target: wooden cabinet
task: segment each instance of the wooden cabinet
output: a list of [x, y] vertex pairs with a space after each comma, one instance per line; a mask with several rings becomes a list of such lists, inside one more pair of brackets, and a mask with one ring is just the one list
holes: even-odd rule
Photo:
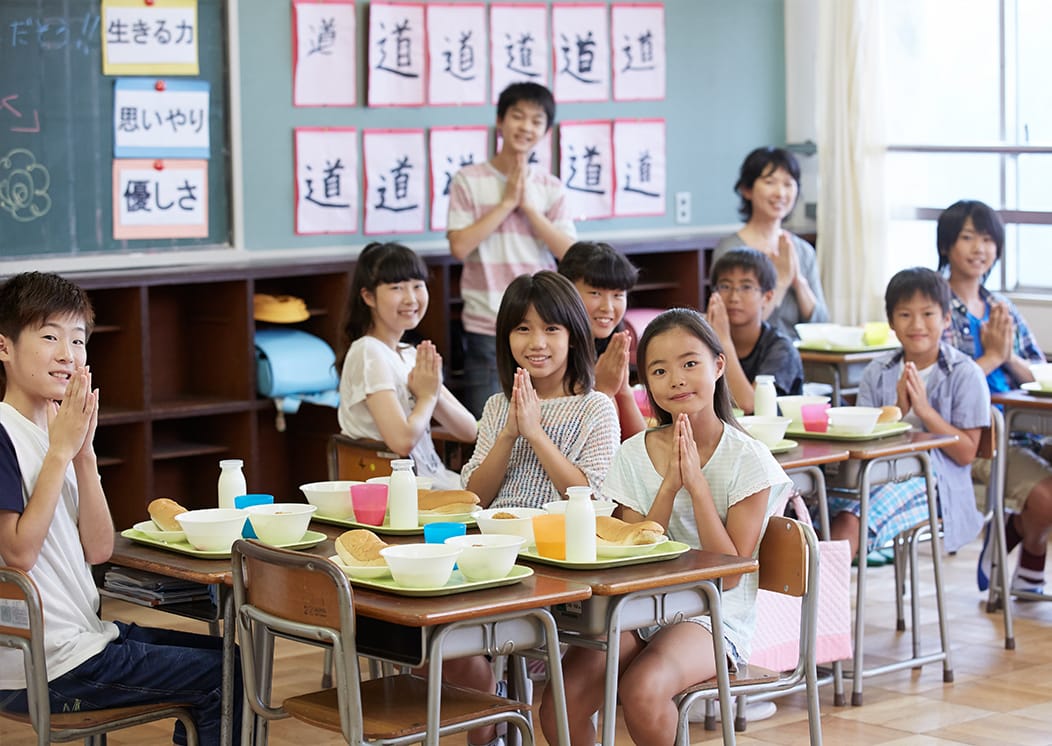
[[[215, 506], [219, 459], [243, 458], [249, 491], [273, 493], [278, 500], [302, 500], [297, 485], [327, 478], [326, 442], [338, 428], [335, 409], [305, 404], [278, 429], [274, 403], [256, 394], [254, 333], [266, 325], [252, 319], [254, 293], [291, 294], [305, 300], [311, 317], [294, 326], [322, 338], [339, 353], [343, 319], [352, 277], [353, 261], [307, 260], [69, 275], [88, 290], [96, 310], [96, 327], [89, 343], [88, 358], [102, 396], [96, 445], [102, 477], [118, 528], [125, 528], [146, 517], [146, 505], [157, 496], [169, 496], [191, 508]], [[623, 242], [619, 246], [641, 270], [640, 283], [630, 297], [630, 305], [666, 308], [675, 305], [701, 308], [705, 297], [708, 249], [719, 236], [700, 236], [687, 239]], [[430, 307], [415, 336], [433, 340], [446, 361], [447, 382], [455, 390], [462, 365], [459, 283], [461, 264], [447, 254], [425, 256], [429, 269]]]

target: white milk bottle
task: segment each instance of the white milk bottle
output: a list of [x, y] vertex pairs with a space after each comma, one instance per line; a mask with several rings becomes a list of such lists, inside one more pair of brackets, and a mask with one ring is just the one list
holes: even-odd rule
[[414, 529], [418, 527], [418, 507], [417, 484], [413, 469], [413, 459], [396, 459], [391, 462], [393, 470], [389, 482], [388, 502], [390, 523], [391, 529]]
[[774, 383], [774, 376], [768, 375], [756, 375], [754, 383], [754, 414], [757, 416], [768, 416], [772, 417], [777, 415], [777, 396]]
[[247, 493], [246, 481], [242, 470], [243, 460], [239, 459], [228, 459], [219, 461], [221, 471], [218, 481], [218, 508], [235, 508], [235, 498]]
[[565, 513], [566, 555], [567, 562], [596, 562], [596, 517], [591, 498], [592, 489], [588, 486], [572, 486], [567, 489], [568, 502]]

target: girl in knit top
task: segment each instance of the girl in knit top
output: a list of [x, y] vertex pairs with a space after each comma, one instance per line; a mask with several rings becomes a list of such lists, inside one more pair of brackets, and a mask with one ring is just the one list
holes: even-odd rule
[[484, 507], [539, 507], [545, 502], [561, 499], [570, 485], [588, 485], [598, 495], [619, 440], [618, 416], [609, 398], [593, 389], [595, 353], [591, 327], [580, 296], [571, 282], [557, 273], [547, 270], [517, 277], [504, 293], [497, 319], [497, 368], [503, 392], [488, 399], [480, 423], [475, 452], [461, 473], [464, 487], [478, 494]]

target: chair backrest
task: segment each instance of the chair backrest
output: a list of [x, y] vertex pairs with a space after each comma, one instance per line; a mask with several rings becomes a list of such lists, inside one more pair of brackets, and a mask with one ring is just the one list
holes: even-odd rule
[[268, 692], [262, 692], [260, 672], [273, 663], [257, 660], [258, 654], [272, 655], [272, 644], [258, 645], [261, 639], [274, 633], [309, 644], [331, 645], [344, 734], [350, 744], [362, 741], [360, 674], [355, 643], [355, 623], [352, 592], [348, 579], [335, 564], [315, 555], [275, 548], [253, 541], [237, 540], [232, 547], [233, 587], [239, 633], [241, 637], [241, 656], [245, 689], [252, 711], [267, 718], [283, 717], [285, 712], [270, 705]]
[[766, 590], [798, 597], [803, 597], [807, 590], [809, 550], [804, 524], [789, 518], [775, 515], [769, 518], [759, 549], [759, 588]]
[[1000, 411], [996, 406], [991, 406], [991, 421], [990, 425], [981, 429], [979, 442], [976, 455], [980, 458], [991, 459], [997, 455], [999, 433], [1004, 426], [1003, 416]]
[[391, 474], [390, 461], [400, 457], [396, 454], [391, 452], [383, 442], [350, 438], [340, 432], [330, 436], [328, 447], [329, 480], [351, 480], [364, 481], [369, 478]]
[[22, 650], [27, 690], [28, 709], [33, 727], [45, 744], [50, 728], [50, 705], [47, 693], [47, 674], [43, 638], [44, 631], [42, 602], [37, 587], [31, 578], [21, 569], [0, 566], [0, 596], [7, 611], [0, 618], [0, 636], [0, 646]]

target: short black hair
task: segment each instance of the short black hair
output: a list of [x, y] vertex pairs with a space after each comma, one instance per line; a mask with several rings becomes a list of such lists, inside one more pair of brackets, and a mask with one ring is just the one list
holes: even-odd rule
[[626, 257], [608, 244], [603, 242], [579, 241], [570, 246], [558, 264], [558, 272], [573, 282], [582, 281], [595, 288], [627, 291], [632, 289], [637, 282], [639, 271]]
[[497, 120], [502, 120], [509, 109], [516, 104], [524, 101], [538, 105], [543, 109], [546, 115], [546, 132], [550, 130], [555, 120], [556, 104], [551, 91], [543, 85], [531, 82], [519, 82], [508, 85], [501, 93], [498, 99], [497, 110]]
[[[343, 347], [341, 351], [345, 354], [353, 342], [367, 333], [372, 324], [372, 311], [362, 297], [362, 290], [374, 292], [379, 285], [416, 280], [426, 281], [428, 277], [427, 266], [419, 256], [406, 246], [392, 242], [372, 242], [362, 250], [357, 259], [345, 313]], [[338, 357], [338, 365], [342, 365], [343, 355]]]
[[504, 393], [510, 399], [516, 370], [518, 366], [511, 352], [509, 335], [525, 317], [531, 305], [545, 322], [566, 327], [569, 334], [569, 346], [567, 368], [563, 381], [564, 389], [574, 395], [589, 393], [594, 385], [594, 363], [596, 356], [590, 323], [579, 292], [567, 278], [551, 270], [543, 270], [531, 275], [519, 275], [504, 292], [496, 321], [496, 359], [499, 379]]
[[756, 181], [768, 173], [772, 173], [780, 168], [789, 173], [796, 183], [799, 191], [800, 179], [800, 169], [798, 161], [793, 154], [784, 149], [771, 146], [766, 146], [755, 149], [746, 156], [740, 168], [739, 178], [734, 187], [734, 191], [740, 196], [739, 213], [743, 220], [747, 221], [751, 218], [753, 210], [751, 200], [745, 198], [742, 191], [753, 187]]
[[964, 227], [965, 222], [970, 218], [976, 232], [990, 236], [995, 243], [997, 260], [1001, 259], [1004, 246], [1004, 225], [997, 211], [979, 200], [960, 200], [947, 208], [940, 214], [937, 224], [938, 269], [943, 270], [949, 264], [949, 254]]
[[763, 252], [752, 248], [742, 247], [726, 252], [714, 264], [710, 272], [710, 282], [714, 288], [722, 276], [735, 269], [753, 273], [764, 293], [774, 290], [777, 282], [777, 271], [771, 259]]
[[918, 293], [939, 305], [944, 315], [950, 311], [951, 293], [947, 280], [936, 271], [923, 267], [912, 267], [898, 272], [890, 280], [885, 292], [885, 307], [887, 318], [891, 321], [895, 307], [900, 303], [909, 301]]

